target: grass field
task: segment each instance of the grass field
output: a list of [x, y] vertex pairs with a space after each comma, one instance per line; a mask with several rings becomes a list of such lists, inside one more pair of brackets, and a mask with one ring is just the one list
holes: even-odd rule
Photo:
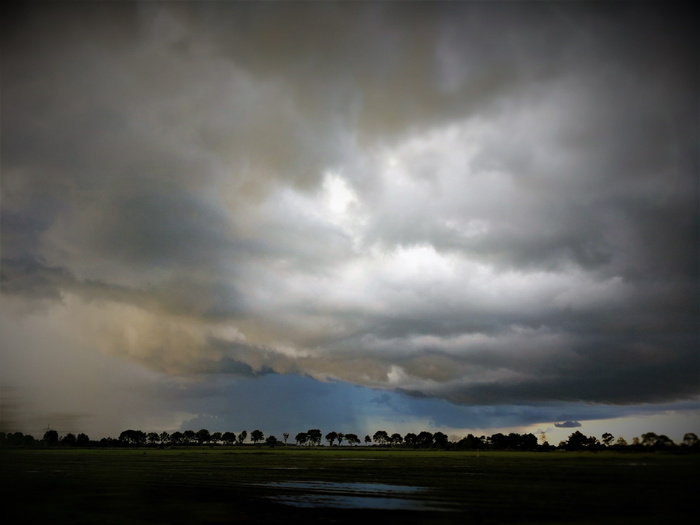
[[80, 524], [85, 523], [113, 524], [318, 523], [360, 523], [364, 520], [382, 523], [470, 524], [479, 523], [667, 523], [695, 509], [700, 455], [553, 452], [543, 453], [382, 450], [361, 448], [277, 449], [245, 447], [211, 449], [140, 449], [90, 450], [68, 449], [4, 450], [0, 454], [4, 517], [17, 516], [12, 523]]

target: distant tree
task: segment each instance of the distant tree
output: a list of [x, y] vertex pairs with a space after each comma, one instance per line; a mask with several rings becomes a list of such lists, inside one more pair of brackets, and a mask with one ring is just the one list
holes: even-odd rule
[[222, 433], [218, 431], [211, 434], [211, 438], [210, 441], [215, 444], [220, 443], [218, 442], [222, 441]]
[[359, 438], [356, 434], [350, 433], [345, 435], [345, 438], [350, 445], [356, 445], [361, 443], [360, 439]]
[[203, 428], [196, 432], [196, 438], [200, 445], [207, 443], [211, 440], [211, 436], [210, 432], [206, 429]]
[[532, 451], [537, 450], [537, 443], [538, 439], [534, 434], [530, 433], [526, 433], [518, 436], [517, 450]]
[[468, 434], [467, 436], [463, 438], [457, 443], [457, 447], [461, 449], [472, 450], [478, 450], [484, 448], [484, 443], [481, 439], [476, 437], [472, 434]]
[[171, 437], [169, 433], [165, 431], [162, 431], [159, 437], [161, 444], [165, 445], [166, 444], [170, 443], [170, 439]]
[[71, 433], [67, 433], [61, 440], [61, 444], [67, 446], [74, 446], [76, 443], [77, 439], [75, 435]]
[[404, 437], [404, 444], [410, 447], [415, 447], [417, 444], [417, 435], [414, 433], [407, 433]]
[[290, 434], [286, 432], [284, 433], [283, 434], [284, 443], [286, 444], [288, 439], [290, 435]]
[[435, 446], [439, 448], [446, 448], [448, 445], [448, 436], [445, 434], [441, 432], [436, 432], [433, 436], [434, 447]]
[[616, 441], [616, 446], [623, 447], [629, 446], [628, 445], [628, 444], [624, 437], [620, 436]]
[[602, 434], [602, 441], [603, 443], [606, 447], [610, 446], [614, 439], [614, 437], [612, 434], [605, 432], [607, 433]]
[[567, 450], [581, 450], [589, 444], [588, 437], [579, 431], [576, 431], [570, 435], [566, 443], [564, 448]]
[[36, 445], [36, 439], [31, 435], [26, 435], [18, 431], [19, 432], [9, 433], [0, 432], [0, 447], [19, 448], [29, 448]]
[[395, 445], [400, 446], [403, 442], [403, 438], [399, 433], [395, 433], [390, 436], [390, 438], [392, 445]]
[[654, 446], [657, 448], [661, 449], [665, 448], [674, 447], [675, 443], [667, 436], [662, 434], [657, 436], [656, 442]]
[[633, 437], [632, 440], [632, 446], [635, 447], [639, 446], [641, 444], [640, 439], [639, 437]]
[[76, 439], [76, 445], [79, 446], [84, 447], [89, 445], [90, 444], [90, 440], [88, 436], [84, 433], [79, 433]]
[[296, 434], [295, 439], [298, 445], [303, 445], [307, 443], [308, 441], [308, 437], [307, 433], [303, 432], [300, 432]]
[[586, 449], [591, 450], [595, 450], [601, 448], [601, 445], [598, 439], [594, 436], [589, 436], [586, 441], [585, 446]]
[[48, 430], [44, 433], [43, 437], [43, 441], [47, 444], [50, 445], [54, 445], [58, 443], [59, 441], [59, 436], [57, 431], [55, 430]]
[[341, 446], [342, 444], [343, 439], [345, 439], [345, 434], [341, 432], [338, 432], [337, 435], [338, 445]]
[[191, 443], [196, 440], [196, 433], [192, 430], [187, 430], [183, 432], [184, 437], [184, 441], [187, 443]]
[[433, 443], [433, 434], [427, 431], [421, 431], [417, 437], [417, 442], [419, 446], [424, 448], [428, 448], [432, 447]]
[[307, 437], [308, 441], [309, 441], [317, 446], [321, 444], [322, 434], [320, 430], [318, 429], [310, 429], [305, 433], [307, 433]]
[[277, 438], [273, 435], [269, 435], [266, 440], [266, 444], [271, 447], [274, 447], [278, 442]]
[[338, 436], [337, 432], [333, 431], [332, 431], [328, 433], [327, 433], [325, 437], [327, 441], [328, 441], [330, 446], [333, 446], [334, 441], [336, 440]]
[[255, 445], [259, 442], [264, 440], [264, 434], [262, 431], [258, 430], [253, 430], [251, 433], [251, 440], [252, 440]]
[[101, 438], [98, 444], [102, 447], [117, 447], [121, 444], [118, 439], [116, 439], [111, 437], [107, 437], [105, 438]]
[[223, 442], [227, 445], [231, 445], [235, 443], [236, 441], [236, 437], [235, 433], [229, 431], [222, 433], [222, 438]]
[[364, 441], [366, 445], [370, 444], [372, 441], [372, 440], [369, 435], [366, 435], [364, 439]]
[[522, 451], [537, 450], [537, 437], [531, 433], [526, 434], [510, 433], [507, 435], [500, 433], [492, 435], [490, 440], [493, 448], [497, 450], [518, 450]]
[[658, 438], [657, 434], [653, 432], [648, 432], [641, 435], [641, 441], [642, 445], [647, 446], [653, 446], [657, 443]]
[[239, 434], [238, 438], [238, 442], [242, 445], [247, 437], [247, 432], [248, 431], [244, 430]]
[[389, 440], [389, 436], [387, 432], [383, 430], [378, 430], [380, 431], [376, 431], [372, 437], [373, 441], [381, 446], [382, 445], [386, 444]]
[[146, 443], [147, 434], [145, 432], [138, 430], [133, 430], [129, 429], [121, 432], [119, 437], [119, 441], [125, 444], [137, 445], [142, 445]]
[[155, 432], [151, 432], [147, 434], [147, 440], [150, 444], [154, 444], [158, 442], [160, 439], [159, 435]]
[[686, 433], [683, 438], [682, 445], [686, 447], [695, 448], [700, 445], [700, 441], [695, 433]]
[[176, 431], [170, 435], [170, 443], [174, 445], [178, 445], [183, 443], [185, 442], [185, 438], [183, 433], [179, 431]]
[[498, 450], [504, 450], [507, 446], [507, 437], [502, 433], [496, 433], [491, 435], [489, 439], [490, 444], [493, 449]]

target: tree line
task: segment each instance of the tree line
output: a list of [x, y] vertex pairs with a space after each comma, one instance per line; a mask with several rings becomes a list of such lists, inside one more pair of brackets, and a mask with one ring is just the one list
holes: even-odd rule
[[477, 437], [471, 434], [458, 440], [451, 440], [444, 433], [423, 431], [419, 433], [391, 434], [383, 430], [365, 436], [362, 441], [357, 434], [332, 431], [323, 436], [321, 429], [312, 429], [296, 434], [293, 442], [289, 442], [290, 434], [284, 432], [282, 442], [273, 435], [266, 436], [261, 430], [234, 432], [211, 432], [206, 429], [156, 433], [130, 429], [122, 431], [118, 438], [105, 437], [98, 441], [92, 440], [84, 433], [59, 435], [56, 430], [47, 430], [40, 440], [20, 432], [10, 433], [0, 432], [0, 447], [11, 448], [54, 447], [135, 447], [226, 446], [251, 445], [315, 447], [324, 446], [324, 438], [329, 446], [358, 446], [363, 442], [366, 446], [418, 449], [470, 450], [550, 451], [556, 450], [579, 451], [585, 450], [592, 451], [610, 450], [627, 451], [655, 451], [659, 450], [693, 452], [700, 452], [700, 440], [695, 433], [686, 433], [681, 443], [676, 443], [666, 436], [650, 432], [634, 438], [629, 443], [621, 436], [616, 438], [611, 433], [604, 433], [600, 439], [575, 431], [567, 439], [554, 446], [548, 443], [545, 435], [541, 434], [539, 440], [534, 434], [502, 433]]

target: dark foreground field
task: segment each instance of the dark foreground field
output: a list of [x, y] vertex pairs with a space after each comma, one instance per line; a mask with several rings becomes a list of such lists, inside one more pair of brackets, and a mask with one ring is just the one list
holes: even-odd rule
[[20, 450], [0, 452], [0, 469], [3, 506], [3, 523], [188, 524], [259, 523], [282, 524], [345, 523], [458, 524], [495, 523], [668, 523], [694, 514], [697, 503], [698, 455], [591, 453], [534, 453], [407, 451], [385, 451], [370, 449], [273, 449], [247, 447], [226, 449], [149, 450]]

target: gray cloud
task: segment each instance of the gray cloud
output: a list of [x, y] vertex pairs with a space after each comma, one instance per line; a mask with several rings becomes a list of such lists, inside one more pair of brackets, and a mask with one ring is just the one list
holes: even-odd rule
[[[68, 3], [14, 10], [3, 24], [2, 191], [2, 292], [12, 300], [4, 315], [67, 311], [90, 327], [79, 331], [101, 351], [169, 375], [252, 377], [298, 374], [469, 405], [560, 402], [621, 404], [666, 403], [697, 398], [698, 245], [697, 156], [698, 69], [690, 17], [650, 4], [591, 6], [585, 4], [361, 3], [168, 3], [136, 2], [75, 7]], [[38, 330], [48, 330], [47, 321], [35, 314]]]
[[565, 421], [561, 423], [554, 423], [554, 426], [560, 428], [574, 428], [581, 427], [581, 423], [577, 421]]

